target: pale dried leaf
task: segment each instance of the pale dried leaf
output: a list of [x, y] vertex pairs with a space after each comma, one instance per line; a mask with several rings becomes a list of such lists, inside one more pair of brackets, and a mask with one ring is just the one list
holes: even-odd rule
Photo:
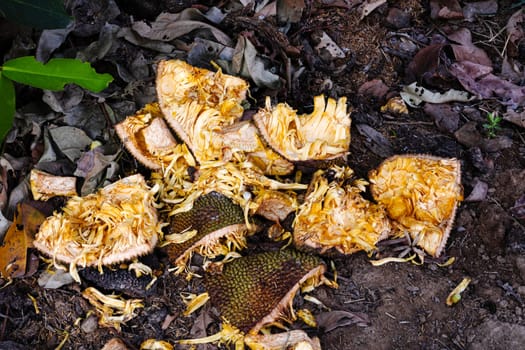
[[145, 38], [150, 39], [168, 42], [187, 34], [195, 30], [200, 30], [204, 29], [209, 30], [220, 43], [227, 46], [231, 46], [232, 42], [228, 35], [212, 25], [204, 22], [208, 19], [197, 9], [190, 8], [176, 14], [168, 13], [161, 13], [154, 22], [149, 24], [143, 21], [136, 22], [132, 24], [132, 28], [136, 33]]
[[476, 179], [474, 183], [473, 188], [471, 192], [467, 198], [465, 198], [466, 203], [467, 202], [477, 202], [485, 200], [486, 197], [488, 192], [488, 184], [485, 182], [478, 179]]
[[361, 20], [365, 18], [365, 17], [369, 15], [376, 9], [387, 2], [386, 0], [366, 0], [364, 4], [362, 5], [360, 9], [361, 13], [361, 17], [360, 18]]
[[71, 284], [75, 281], [70, 274], [66, 271], [61, 269], [56, 270], [52, 271], [47, 270], [43, 271], [38, 279], [38, 283], [40, 287], [47, 289], [57, 289], [65, 285]]
[[50, 136], [60, 152], [64, 154], [70, 161], [75, 162], [88, 147], [92, 143], [92, 139], [81, 129], [69, 126], [65, 126], [49, 129]]
[[404, 87], [402, 92], [400, 94], [404, 101], [409, 105], [413, 107], [416, 107], [423, 102], [438, 103], [443, 103], [455, 101], [464, 102], [472, 101], [475, 97], [470, 97], [468, 92], [451, 89], [443, 93], [435, 92], [421, 86], [415, 82]]
[[365, 327], [369, 324], [369, 320], [367, 315], [362, 313], [357, 313], [341, 310], [335, 310], [333, 311], [323, 312], [315, 316], [319, 328], [324, 330], [324, 332], [329, 332], [339, 327], [344, 327], [352, 325], [356, 325], [361, 327]]
[[525, 128], [525, 110], [521, 111], [522, 112], [517, 112], [511, 109], [507, 109], [507, 112], [503, 114], [503, 119], [523, 128]]
[[482, 16], [495, 15], [498, 10], [498, 2], [495, 0], [486, 0], [488, 1], [483, 1], [469, 2], [464, 5], [463, 10], [463, 14], [466, 20], [470, 22], [474, 21], [477, 16]]

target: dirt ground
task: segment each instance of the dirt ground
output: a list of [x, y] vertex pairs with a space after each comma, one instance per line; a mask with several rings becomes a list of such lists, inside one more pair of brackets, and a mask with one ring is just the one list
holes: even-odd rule
[[[360, 20], [362, 8], [349, 1], [308, 1], [300, 22], [292, 25], [286, 36], [287, 42], [270, 45], [255, 21], [242, 27], [234, 16], [254, 18], [248, 9], [240, 10], [227, 20], [238, 25], [219, 27], [228, 34], [247, 32], [259, 39], [258, 51], [266, 50], [273, 64], [279, 63], [284, 49], [292, 62], [302, 62], [305, 71], [279, 89], [259, 88], [252, 91], [257, 106], [262, 104], [267, 93], [308, 111], [312, 96], [321, 93], [334, 97], [347, 96], [352, 110], [352, 138], [348, 164], [362, 177], [391, 154], [419, 153], [458, 158], [461, 162], [465, 199], [476, 189], [476, 195], [461, 203], [443, 257], [439, 260], [426, 259], [425, 264], [391, 263], [375, 267], [365, 253], [324, 259], [334, 262], [338, 277], [339, 289], [321, 286], [310, 294], [325, 305], [308, 304], [314, 314], [334, 310], [350, 311], [367, 319], [367, 325], [350, 324], [330, 330], [311, 328], [298, 321], [290, 327], [306, 330], [309, 335], [319, 337], [322, 349], [521, 349], [525, 343], [525, 216], [523, 212], [525, 189], [525, 128], [503, 120], [495, 138], [489, 138], [483, 127], [488, 111], [505, 112], [505, 106], [497, 96], [470, 101], [445, 103], [456, 124], [446, 127], [426, 107], [410, 108], [407, 115], [379, 111], [388, 98], [398, 95], [403, 86], [413, 81], [407, 70], [419, 50], [433, 42], [446, 41], [446, 34], [465, 27], [472, 33], [472, 43], [486, 52], [497, 76], [501, 75], [503, 60], [510, 45], [505, 29], [510, 17], [519, 9], [518, 2], [499, 1], [495, 14], [477, 15], [470, 21], [460, 18], [431, 18], [431, 4], [455, 3], [446, 1], [388, 1]], [[47, 266], [43, 261], [33, 263], [38, 269], [10, 282], [0, 281], [0, 349], [100, 349], [112, 338], [120, 338], [129, 349], [138, 349], [144, 340], [154, 338], [170, 342], [203, 334], [195, 329], [204, 324], [209, 335], [218, 329], [219, 317], [208, 307], [185, 318], [181, 292], [203, 292], [202, 283], [198, 278], [188, 282], [182, 277], [173, 276], [165, 268], [165, 257], [157, 252], [145, 259], [158, 269], [159, 277], [153, 289], [146, 294], [132, 282], [117, 290], [85, 272], [83, 285], [73, 283], [54, 289], [39, 287], [38, 278]], [[121, 330], [99, 326], [88, 301], [81, 296], [82, 289], [92, 284], [143, 299], [144, 308], [139, 309], [136, 317], [123, 324]], [[146, 81], [129, 83], [120, 78], [113, 85], [113, 92], [118, 98], [104, 97], [114, 108], [117, 120], [151, 100], [152, 73]], [[43, 144], [33, 141], [40, 136], [30, 133], [10, 139], [3, 151], [23, 163], [12, 176], [10, 189], [27, 174]], [[99, 71], [117, 72], [113, 64], [119, 61], [119, 69], [126, 69], [123, 57], [139, 50], [151, 68], [161, 54], [128, 44], [95, 64]], [[326, 57], [312, 48], [312, 32], [326, 32], [344, 53], [344, 57]], [[142, 17], [155, 18], [158, 10], [137, 8], [138, 1], [121, 7], [121, 14], [112, 21], [122, 27]], [[58, 52], [70, 54], [97, 39], [98, 32], [84, 36], [73, 33]], [[445, 304], [448, 293], [466, 277], [473, 279], [458, 303], [451, 307]], [[18, 87], [17, 93], [19, 109], [40, 96], [39, 91]], [[123, 172], [147, 172], [135, 163], [128, 153], [117, 159]], [[3, 40], [3, 54], [13, 54], [13, 46], [29, 55], [35, 48], [22, 50], [16, 42], [22, 38], [13, 34], [10, 41]], [[386, 86], [384, 93], [363, 89], [363, 84], [380, 78]], [[516, 62], [525, 62], [525, 39], [513, 54]], [[251, 238], [247, 254], [261, 243], [269, 244], [264, 237]], [[461, 88], [458, 82], [445, 80], [437, 89]], [[172, 2], [166, 0], [161, 7], [174, 13]], [[38, 43], [39, 31], [30, 31], [28, 37]], [[194, 2], [193, 7], [205, 9], [212, 4]], [[450, 257], [456, 258], [452, 265], [439, 266]], [[467, 124], [475, 127], [466, 137], [464, 131]], [[524, 86], [524, 70], [516, 86]], [[85, 96], [95, 105], [103, 100]], [[522, 111], [525, 105], [522, 99], [515, 110]], [[103, 114], [101, 106], [95, 106], [96, 115]], [[308, 303], [298, 296], [297, 305]], [[474, 143], [470, 137], [474, 134], [479, 136]]]

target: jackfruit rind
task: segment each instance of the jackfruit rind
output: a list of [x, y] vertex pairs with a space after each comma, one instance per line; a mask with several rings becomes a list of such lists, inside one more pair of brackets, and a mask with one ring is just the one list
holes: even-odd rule
[[346, 97], [341, 97], [337, 101], [331, 98], [325, 99], [324, 95], [314, 96], [314, 110], [309, 114], [297, 115], [297, 111], [293, 109], [286, 103], [280, 103], [275, 106], [271, 106], [271, 99], [267, 96], [265, 108], [261, 109], [254, 117], [255, 122], [266, 142], [278, 153], [286, 159], [293, 162], [305, 162], [310, 165], [315, 160], [317, 165], [329, 164], [339, 159], [345, 160], [349, 150], [351, 121], [350, 114], [347, 110]]
[[181, 158], [186, 159], [188, 167], [196, 165], [193, 157], [185, 145], [177, 142], [165, 122], [158, 103], [153, 103], [147, 105], [133, 116], [129, 116], [121, 122], [115, 125], [115, 131], [129, 152], [140, 162], [147, 167], [154, 170], [161, 170], [167, 168], [174, 159]]
[[369, 173], [370, 187], [372, 195], [376, 201], [386, 207], [389, 216], [394, 222], [395, 229], [400, 236], [407, 231], [422, 249], [434, 257], [438, 257], [442, 252], [452, 227], [457, 206], [459, 202], [463, 200], [463, 190], [461, 184], [461, 175], [460, 162], [454, 158], [444, 158], [427, 155], [396, 155], [385, 160], [380, 166]]
[[34, 241], [34, 246], [42, 252], [57, 261], [70, 264], [70, 269], [76, 265], [83, 266], [102, 266], [130, 260], [134, 258], [151, 252], [154, 248], [161, 233], [161, 228], [154, 205], [153, 193], [148, 187], [142, 175], [137, 174], [124, 178], [101, 189], [96, 193], [81, 197], [72, 197], [63, 208], [61, 212], [56, 212], [42, 223]]
[[156, 81], [157, 93], [161, 109], [168, 123], [182, 140], [187, 144], [199, 162], [209, 160], [220, 159], [222, 151], [220, 142], [216, 144], [220, 137], [218, 133], [222, 127], [230, 125], [241, 118], [244, 110], [241, 103], [246, 97], [249, 85], [243, 79], [225, 74], [220, 71], [215, 72], [205, 69], [194, 67], [180, 60], [159, 61]]
[[[353, 171], [346, 167], [335, 167], [325, 171], [320, 170], [315, 173], [310, 184], [304, 201], [300, 206], [293, 224], [293, 237], [296, 248], [319, 250], [320, 254], [336, 251], [343, 254], [350, 254], [363, 250], [369, 253], [376, 249], [376, 243], [388, 237], [391, 229], [390, 222], [384, 208], [365, 199], [361, 195], [363, 184], [358, 181], [355, 185], [344, 183], [351, 179]], [[336, 177], [330, 181], [327, 177]]]
[[246, 246], [246, 236], [253, 233], [253, 228], [248, 228], [245, 222], [243, 209], [225, 196], [217, 192], [211, 192], [197, 198], [190, 210], [169, 217], [168, 234], [178, 234], [193, 230], [197, 230], [196, 234], [189, 239], [181, 243], [172, 243], [165, 246], [165, 250], [171, 263], [178, 268], [177, 273], [185, 270], [188, 262], [193, 254], [197, 253], [209, 258], [214, 258], [219, 255], [224, 255], [233, 250], [239, 250]]
[[210, 295], [210, 299], [213, 305], [217, 307], [221, 315], [228, 323], [246, 333], [256, 334], [263, 327], [285, 317], [301, 284], [312, 278], [321, 278], [326, 269], [324, 264], [317, 256], [288, 249], [286, 250], [270, 251], [239, 258], [224, 265], [221, 273], [207, 273], [205, 279], [206, 289]]

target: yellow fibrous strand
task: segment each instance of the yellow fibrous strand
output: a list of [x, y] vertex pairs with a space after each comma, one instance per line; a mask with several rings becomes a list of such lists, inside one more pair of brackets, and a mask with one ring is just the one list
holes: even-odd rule
[[108, 327], [113, 327], [120, 331], [120, 325], [128, 321], [136, 316], [136, 309], [144, 307], [141, 299], [127, 299], [114, 295], [106, 295], [99, 291], [93, 287], [89, 287], [82, 292], [82, 296], [88, 300], [95, 307], [96, 311], [99, 316], [99, 324]]
[[214, 72], [192, 66], [182, 61], [176, 60], [159, 62], [157, 81], [157, 91], [161, 108], [169, 124], [186, 143], [192, 151], [198, 162], [223, 158], [219, 132], [222, 128], [230, 125], [239, 120], [244, 110], [241, 103], [245, 98], [249, 86], [243, 79], [225, 74], [220, 71]]
[[254, 118], [265, 139], [273, 148], [287, 159], [296, 161], [322, 160], [347, 155], [350, 141], [350, 128], [351, 122], [350, 115], [347, 111], [346, 98], [342, 97], [337, 101], [331, 98], [325, 99], [324, 95], [314, 96], [314, 110], [309, 114], [300, 115], [285, 102], [272, 107], [270, 97], [266, 98], [266, 108], [259, 111]]
[[369, 252], [375, 250], [378, 241], [387, 237], [391, 228], [384, 208], [366, 200], [360, 194], [365, 183], [362, 179], [345, 186], [344, 182], [352, 177], [353, 171], [347, 167], [333, 167], [329, 171], [335, 173], [335, 181], [328, 181], [324, 171], [319, 171], [315, 173], [304, 201], [300, 206], [294, 224], [294, 241], [297, 246], [317, 249], [324, 252], [330, 249], [335, 249], [344, 254], [349, 254], [362, 250]]
[[41, 226], [34, 243], [39, 250], [52, 257], [54, 261], [69, 263], [71, 272], [76, 281], [80, 281], [75, 266], [98, 266], [101, 271], [102, 266], [129, 260], [152, 251], [162, 233], [160, 224], [157, 217], [157, 211], [154, 206], [153, 192], [147, 186], [141, 175], [134, 175], [116, 182], [100, 190], [96, 193], [83, 197], [74, 197], [69, 200], [63, 209], [47, 219]]
[[402, 156], [395, 156], [386, 160], [376, 169], [370, 172], [369, 176], [372, 194], [379, 203], [386, 207], [388, 214], [395, 222], [396, 235], [403, 235], [405, 231], [410, 233], [413, 239], [418, 239], [418, 245], [432, 256], [438, 256], [443, 248], [452, 225], [457, 205], [464, 198], [460, 180], [460, 165], [458, 160], [421, 155], [406, 155]]

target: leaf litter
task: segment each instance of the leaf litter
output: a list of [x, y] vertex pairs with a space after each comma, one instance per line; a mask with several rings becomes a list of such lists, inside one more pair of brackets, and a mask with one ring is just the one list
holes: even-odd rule
[[[393, 73], [382, 74], [390, 67], [398, 67], [398, 71], [411, 61], [398, 56], [383, 53], [375, 54], [378, 45], [366, 47], [357, 38], [367, 38], [371, 43], [378, 39], [369, 33], [376, 33], [377, 37], [383, 38], [385, 33], [381, 26], [374, 27], [373, 19], [379, 19], [391, 5], [379, 6], [362, 19], [362, 13], [355, 13], [355, 17], [362, 22], [351, 22], [354, 14], [348, 7], [344, 7], [344, 11], [350, 11], [349, 16], [342, 16], [343, 7], [338, 8], [337, 1], [332, 9], [329, 3], [316, 4], [313, 8], [310, 4], [303, 5], [299, 2], [279, 2], [297, 6], [288, 16], [285, 11], [280, 11], [280, 25], [270, 21], [271, 26], [285, 33], [289, 42], [281, 42], [280, 49], [268, 44], [269, 37], [264, 33], [272, 33], [267, 31], [256, 32], [258, 20], [249, 16], [242, 17], [249, 19], [232, 31], [233, 27], [221, 25], [223, 19], [213, 21], [201, 15], [209, 12], [200, 10], [198, 21], [204, 24], [193, 24], [197, 30], [187, 32], [178, 37], [167, 40], [147, 40], [133, 29], [134, 19], [122, 22], [117, 16], [119, 3], [98, 1], [89, 6], [81, 1], [74, 1], [76, 15], [83, 12], [94, 18], [93, 23], [87, 23], [84, 19], [78, 20], [74, 31], [64, 35], [74, 41], [78, 37], [90, 38], [83, 41], [83, 52], [88, 53], [93, 61], [106, 66], [126, 83], [118, 82], [119, 87], [112, 87], [108, 90], [97, 95], [86, 94], [82, 96], [75, 94], [68, 96], [55, 93], [54, 114], [49, 114], [47, 109], [41, 105], [36, 108], [38, 116], [24, 126], [26, 131], [21, 128], [23, 124], [19, 124], [18, 135], [45, 135], [49, 132], [38, 131], [39, 127], [46, 129], [50, 122], [61, 127], [65, 126], [63, 121], [68, 120], [65, 124], [82, 130], [92, 139], [102, 143], [102, 148], [97, 151], [90, 150], [87, 142], [83, 143], [84, 147], [77, 146], [73, 152], [69, 150], [69, 145], [64, 141], [55, 142], [55, 138], [60, 140], [60, 136], [56, 134], [48, 139], [48, 149], [53, 149], [54, 157], [47, 163], [55, 163], [54, 169], [63, 169], [60, 175], [75, 176], [85, 185], [92, 182], [90, 186], [82, 187], [85, 194], [92, 192], [99, 186], [138, 166], [129, 156], [113, 147], [114, 137], [106, 128], [111, 123], [90, 123], [93, 117], [104, 117], [99, 121], [111, 119], [112, 113], [118, 121], [143, 106], [144, 102], [137, 102], [136, 97], [142, 94], [142, 87], [133, 83], [149, 78], [147, 74], [136, 69], [154, 63], [159, 58], [168, 55], [185, 57], [191, 51], [194, 62], [209, 62], [213, 57], [215, 61], [223, 60], [220, 64], [227, 73], [232, 57], [239, 57], [247, 66], [243, 69], [237, 68], [236, 75], [244, 71], [243, 76], [259, 83], [260, 90], [254, 90], [256, 97], [263, 91], [270, 92], [276, 95], [285, 95], [298, 101], [309, 99], [313, 92], [317, 93], [325, 76], [330, 76], [332, 87], [328, 91], [335, 96], [353, 94], [354, 89], [374, 78], [381, 78], [391, 92], [399, 94], [401, 90], [400, 86], [407, 86], [415, 80], [405, 80], [399, 85], [392, 83], [398, 79]], [[423, 76], [428, 77], [437, 76], [439, 82], [435, 85], [432, 80], [417, 80], [427, 90], [433, 90], [445, 93], [453, 89], [464, 89], [477, 96], [477, 101], [457, 101], [453, 103], [454, 109], [441, 117], [455, 119], [450, 123], [434, 121], [449, 133], [454, 132], [457, 124], [460, 128], [469, 122], [473, 122], [467, 132], [479, 136], [472, 142], [463, 142], [467, 145], [459, 147], [468, 152], [474, 152], [474, 148], [480, 148], [484, 158], [499, 164], [512, 155], [520, 155], [518, 147], [523, 145], [520, 117], [523, 109], [523, 96], [522, 83], [516, 75], [511, 80], [502, 74], [498, 65], [501, 61], [486, 44], [480, 52], [479, 43], [483, 38], [478, 32], [485, 30], [480, 26], [473, 26], [470, 30], [472, 40], [465, 40], [449, 35], [441, 36], [442, 43], [434, 46], [434, 67], [420, 66], [428, 57], [423, 55], [416, 67], [419, 71], [419, 77]], [[397, 153], [400, 149], [417, 151], [416, 141], [400, 145], [398, 139], [410, 139], [409, 133], [417, 141], [417, 131], [410, 124], [429, 121], [416, 109], [410, 107], [408, 116], [394, 116], [384, 117], [380, 115], [381, 124], [366, 125], [359, 130], [369, 129], [362, 137], [382, 145], [387, 145]], [[390, 307], [387, 286], [380, 284], [375, 284], [363, 278], [360, 269], [365, 271], [358, 256], [349, 260], [355, 265], [356, 274], [350, 274], [350, 267], [346, 267], [348, 260], [336, 258], [336, 262], [339, 266], [339, 273], [370, 288], [372, 293], [386, 293], [387, 297], [380, 297], [381, 303], [377, 303], [377, 299], [363, 290], [356, 291], [344, 283], [341, 292], [355, 293], [366, 300], [352, 305], [359, 311], [364, 311], [374, 317], [385, 317], [384, 312], [395, 317], [400, 316]], [[437, 25], [450, 24], [462, 27], [468, 25], [454, 20], [463, 16], [476, 25], [486, 23], [488, 16], [501, 15], [502, 6], [495, 12], [490, 1], [485, 2], [487, 7], [480, 10], [467, 10], [470, 3], [458, 8], [458, 2], [432, 1], [430, 8], [436, 11], [435, 15], [441, 22]], [[494, 147], [484, 136], [481, 126], [484, 122], [483, 113], [477, 119], [466, 114], [463, 109], [464, 105], [480, 106], [485, 109], [506, 111], [505, 116], [509, 123], [503, 122], [502, 141], [498, 141], [500, 146]], [[505, 11], [505, 23], [499, 22], [501, 28], [506, 27], [509, 38], [508, 56], [509, 67], [519, 67], [519, 48], [523, 41], [522, 11], [517, 11], [513, 16]], [[26, 162], [25, 166], [10, 170], [3, 183], [9, 183], [9, 202], [19, 202], [29, 197], [29, 193], [20, 190], [24, 188], [23, 181], [32, 164]], [[329, 62], [320, 55], [320, 51], [315, 49], [315, 42], [307, 34], [320, 24], [323, 31], [339, 48], [338, 54], [329, 57]], [[412, 15], [412, 21], [417, 25], [408, 32], [418, 47], [422, 47], [420, 54], [431, 41], [416, 31], [421, 27], [420, 4], [398, 4]], [[358, 149], [361, 142], [360, 136], [356, 136], [352, 148], [351, 160], [361, 160], [359, 167], [367, 168], [366, 162], [386, 158], [388, 154], [378, 150], [379, 158], [370, 155], [366, 148]], [[187, 332], [191, 327], [191, 317], [189, 320], [177, 319], [164, 331], [166, 336], [172, 335], [176, 332]], [[53, 44], [42, 44], [42, 53], [52, 56], [64, 50], [69, 44], [60, 37]], [[19, 158], [25, 155], [20, 152], [21, 147], [26, 147], [18, 137], [11, 137], [5, 153], [13, 158]], [[387, 336], [385, 341], [402, 346], [414, 347], [426, 345], [431, 346], [432, 340], [428, 339], [418, 343], [407, 338], [397, 343], [393, 338], [388, 338], [388, 327], [381, 329]], [[107, 37], [100, 36], [97, 43], [96, 38], [107, 20], [121, 27], [116, 36], [112, 34]], [[512, 319], [520, 322], [519, 315], [509, 311], [512, 305], [512, 300], [508, 307], [499, 306], [497, 313], [501, 319]], [[511, 206], [504, 208], [520, 220], [521, 207], [520, 194], [516, 193]], [[144, 49], [143, 60], [139, 58], [134, 69], [132, 65], [134, 54], [125, 56], [118, 52], [131, 52], [134, 44]], [[459, 239], [452, 242], [452, 254], [459, 254], [455, 248], [457, 245], [466, 244], [462, 247], [473, 256], [472, 260], [476, 260], [477, 254], [471, 247], [469, 237], [464, 244]], [[336, 329], [322, 337], [323, 345], [337, 344], [334, 337], [341, 334]], [[344, 321], [340, 321], [344, 330], [357, 339], [367, 339], [365, 335], [350, 327], [344, 327]], [[236, 43], [244, 41], [252, 46], [254, 51], [247, 56], [244, 48], [236, 50]], [[156, 317], [154, 312], [148, 316], [142, 312], [137, 319], [129, 321], [128, 324], [135, 324]], [[344, 20], [356, 26], [349, 31], [355, 38], [349, 39], [340, 29], [345, 26]], [[37, 160], [43, 149], [42, 142], [34, 142], [32, 148], [35, 154], [32, 159]], [[476, 292], [468, 288], [461, 302], [454, 309], [461, 307], [461, 303], [469, 303], [468, 299]], [[329, 67], [344, 67], [341, 74], [332, 77], [328, 72]], [[440, 284], [436, 279], [439, 296], [443, 301], [449, 291], [447, 288], [441, 289]], [[466, 262], [459, 266], [457, 270], [464, 268], [480, 268], [475, 262]], [[473, 280], [476, 287], [480, 284], [490, 291], [493, 285], [489, 282]], [[177, 313], [177, 309], [165, 302], [161, 302], [157, 305], [161, 309], [172, 308], [171, 312]], [[378, 113], [379, 107], [375, 109], [356, 104], [358, 107], [370, 113]], [[440, 273], [441, 282], [461, 280], [459, 274], [454, 280]], [[424, 107], [428, 114], [434, 105], [433, 101], [424, 101]], [[468, 227], [468, 220], [460, 214], [458, 225]], [[229, 38], [230, 42], [223, 42], [212, 33], [219, 35], [219, 31]], [[312, 92], [301, 94], [297, 86], [307, 86]], [[460, 341], [451, 337], [443, 340], [452, 346]], [[121, 336], [126, 337], [131, 334], [125, 324], [122, 329]], [[297, 47], [302, 48], [301, 57], [290, 53]], [[481, 59], [483, 51], [492, 59], [494, 63]], [[155, 20], [149, 23], [140, 21], [143, 30], [148, 28]], [[95, 165], [99, 156], [107, 158], [109, 162], [102, 161], [99, 165]], [[484, 199], [484, 194], [476, 195], [476, 199], [489, 200], [492, 192], [488, 191], [489, 199]], [[247, 67], [257, 67], [256, 60], [260, 62], [258, 70], [250, 72]], [[423, 324], [421, 319], [432, 319], [431, 316], [423, 316], [414, 319]], [[73, 332], [71, 339], [81, 339], [80, 334]], [[297, 16], [308, 20], [302, 24], [296, 21]], [[467, 172], [485, 176], [483, 172], [477, 173], [467, 167]], [[87, 108], [73, 109], [76, 103], [82, 106], [86, 104]], [[523, 168], [523, 163], [519, 161], [513, 166]], [[483, 180], [492, 184], [490, 174]], [[469, 204], [466, 204], [467, 211], [476, 209]], [[270, 11], [266, 20], [270, 20], [274, 14]], [[415, 270], [408, 269], [409, 273], [419, 275]], [[102, 341], [93, 346], [100, 348], [104, 341]], [[439, 332], [440, 328], [430, 329], [430, 332]], [[19, 328], [14, 334], [25, 334]], [[137, 340], [132, 340], [136, 347], [141, 342]], [[450, 101], [442, 102], [444, 106], [450, 106]], [[372, 318], [372, 324], [368, 326], [373, 328], [376, 319]], [[350, 349], [350, 340], [343, 338]], [[383, 96], [390, 92], [385, 91], [377, 94]], [[409, 314], [414, 314], [405, 302]], [[399, 267], [402, 271], [400, 278], [402, 278], [405, 267]], [[309, 106], [307, 102], [302, 104], [306, 110]], [[213, 56], [209, 52], [209, 47], [213, 47]], [[65, 290], [69, 293], [73, 290], [64, 286]], [[435, 32], [434, 39], [442, 34]], [[311, 12], [320, 16], [310, 17]], [[0, 341], [7, 339], [0, 334]], [[13, 219], [11, 209], [11, 215], [7, 215], [8, 219]], [[77, 115], [85, 116], [78, 121]], [[309, 45], [313, 51], [306, 52]], [[514, 68], [507, 71], [520, 72]], [[68, 166], [58, 165], [64, 161]], [[460, 28], [459, 33], [465, 33], [464, 29]], [[427, 305], [422, 310], [433, 308]], [[275, 84], [280, 80], [286, 84]], [[3, 303], [1, 311], [5, 312], [5, 307]], [[295, 81], [290, 80], [291, 75], [295, 77]], [[69, 113], [66, 119], [62, 113]], [[503, 45], [499, 45], [498, 49], [503, 50]], [[488, 42], [495, 47], [496, 42]], [[105, 108], [97, 108], [103, 103]], [[440, 152], [450, 152], [443, 148]], [[328, 291], [320, 290], [321, 295]], [[362, 37], [355, 31], [361, 31]], [[434, 118], [440, 112], [434, 112]], [[471, 181], [467, 175], [467, 184]], [[13, 200], [18, 192], [18, 199]], [[169, 277], [165, 283], [174, 278]], [[59, 294], [51, 294], [58, 298]], [[166, 314], [159, 311], [158, 315]], [[201, 46], [195, 46], [199, 41]], [[80, 316], [85, 316], [81, 313], [76, 314]], [[393, 319], [389, 315], [386, 319]], [[232, 55], [237, 51], [237, 56]], [[345, 57], [340, 57], [342, 52]], [[341, 59], [346, 62], [336, 61]], [[9, 327], [14, 327], [8, 322]], [[18, 187], [18, 191], [12, 191]], [[171, 291], [165, 291], [170, 295]], [[227, 38], [222, 36], [223, 41]]]

